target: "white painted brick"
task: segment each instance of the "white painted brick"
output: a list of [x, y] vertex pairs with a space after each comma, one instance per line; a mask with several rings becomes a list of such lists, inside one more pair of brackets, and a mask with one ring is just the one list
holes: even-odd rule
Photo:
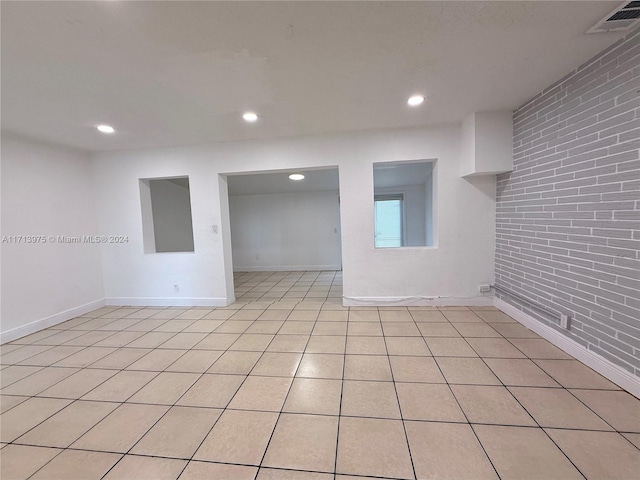
[[525, 103], [514, 112], [514, 171], [497, 177], [496, 284], [527, 299], [532, 303], [524, 302], [499, 291], [496, 295], [556, 330], [558, 321], [533, 307], [537, 304], [575, 317], [572, 329], [558, 331], [637, 375], [640, 370], [640, 216], [640, 33], [640, 28]]

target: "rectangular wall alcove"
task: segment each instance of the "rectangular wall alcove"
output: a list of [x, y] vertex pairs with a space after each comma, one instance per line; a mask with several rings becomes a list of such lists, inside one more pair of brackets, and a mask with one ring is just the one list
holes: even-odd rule
[[189, 182], [189, 177], [181, 177], [140, 179], [140, 194], [142, 213], [142, 219], [144, 250], [146, 254], [159, 253], [194, 252], [194, 243]]

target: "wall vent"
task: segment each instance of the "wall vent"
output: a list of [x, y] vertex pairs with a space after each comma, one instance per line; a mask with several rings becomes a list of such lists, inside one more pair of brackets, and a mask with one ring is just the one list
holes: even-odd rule
[[629, 30], [640, 24], [640, 1], [625, 1], [624, 3], [614, 10], [601, 20], [593, 27], [586, 32], [588, 33], [597, 33], [616, 32]]

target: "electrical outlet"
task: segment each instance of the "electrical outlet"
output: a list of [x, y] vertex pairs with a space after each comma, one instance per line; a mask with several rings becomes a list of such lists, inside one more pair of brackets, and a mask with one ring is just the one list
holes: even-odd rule
[[180, 289], [179, 285], [175, 284], [177, 285], [173, 285], [174, 289], [174, 293], [179, 293]]
[[491, 290], [491, 286], [487, 284], [480, 284], [479, 289], [480, 293], [489, 293]]
[[560, 321], [560, 326], [565, 329], [569, 329], [570, 321], [570, 317], [567, 315], [561, 314]]
[[260, 260], [260, 255], [261, 254], [257, 253], [255, 255], [256, 260]]
[[212, 233], [214, 234], [218, 234], [218, 225], [212, 225]]

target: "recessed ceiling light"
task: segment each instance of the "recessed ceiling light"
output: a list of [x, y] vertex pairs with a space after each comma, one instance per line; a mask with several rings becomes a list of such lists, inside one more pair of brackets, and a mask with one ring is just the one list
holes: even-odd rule
[[115, 128], [109, 125], [99, 125], [95, 128], [102, 133], [110, 134], [115, 132]]
[[305, 176], [302, 174], [295, 173], [297, 174], [290, 174], [288, 178], [291, 180], [298, 181], [305, 179]]
[[256, 113], [252, 112], [247, 112], [243, 114], [243, 119], [247, 122], [252, 123], [257, 121], [258, 120], [258, 116]]
[[407, 101], [408, 105], [412, 106], [416, 106], [421, 105], [424, 101], [424, 96], [420, 95], [415, 95], [410, 97]]

